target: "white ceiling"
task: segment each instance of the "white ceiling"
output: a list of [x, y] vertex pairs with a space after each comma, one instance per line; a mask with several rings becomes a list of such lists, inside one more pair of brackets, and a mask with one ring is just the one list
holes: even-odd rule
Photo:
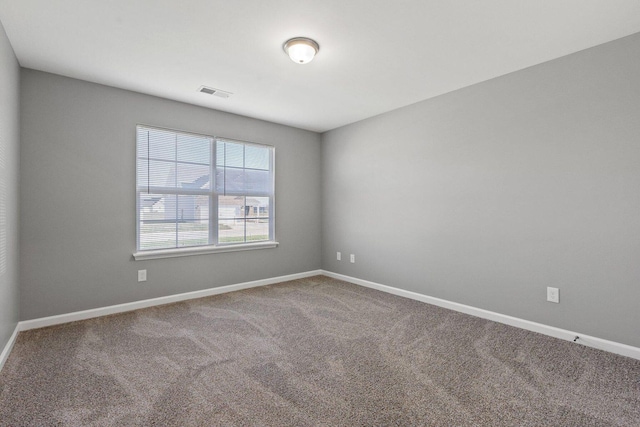
[[[22, 67], [36, 69], [316, 131], [324, 131], [540, 63], [640, 31], [640, 0], [631, 0], [196, 0], [0, 0], [0, 18]], [[313, 38], [320, 44], [320, 53], [312, 63], [304, 65], [293, 64], [284, 53], [281, 44], [295, 35]], [[196, 92], [202, 84], [234, 93], [228, 100]]]

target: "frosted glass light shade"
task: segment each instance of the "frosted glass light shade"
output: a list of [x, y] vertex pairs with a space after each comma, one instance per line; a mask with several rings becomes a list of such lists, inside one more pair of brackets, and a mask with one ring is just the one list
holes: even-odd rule
[[311, 39], [300, 37], [294, 38], [287, 41], [283, 46], [284, 51], [288, 54], [292, 61], [301, 64], [305, 64], [311, 61], [319, 51], [319, 47], [318, 43]]

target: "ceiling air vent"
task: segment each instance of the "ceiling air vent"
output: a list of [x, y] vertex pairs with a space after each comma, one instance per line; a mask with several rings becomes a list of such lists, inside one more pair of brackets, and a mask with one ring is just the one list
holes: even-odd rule
[[213, 95], [222, 98], [228, 98], [233, 94], [230, 92], [224, 91], [222, 90], [204, 86], [199, 87], [199, 92], [204, 93], [209, 95]]

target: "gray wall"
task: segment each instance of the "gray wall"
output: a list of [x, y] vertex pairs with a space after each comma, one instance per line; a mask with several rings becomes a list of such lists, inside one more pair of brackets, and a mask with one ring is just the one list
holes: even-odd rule
[[[640, 142], [640, 34], [616, 41], [323, 134], [321, 147], [318, 134], [31, 70], [22, 70], [20, 190], [20, 239], [21, 319], [28, 319], [321, 268], [640, 347], [638, 300], [640, 302]], [[277, 238], [282, 245], [276, 249], [135, 262], [130, 258], [135, 246], [135, 123], [143, 123], [276, 145]], [[16, 322], [17, 274], [10, 269], [15, 260], [15, 209], [17, 126], [17, 65], [5, 37], [1, 36], [1, 141], [8, 154], [2, 182], [8, 186], [8, 273], [0, 281], [1, 337], [5, 343]], [[545, 302], [545, 286], [560, 287], [561, 304]], [[136, 269], [147, 268], [150, 281], [137, 284]], [[335, 261], [335, 251], [343, 251], [343, 262]], [[356, 265], [348, 262], [349, 252], [357, 255]]]
[[[315, 133], [36, 71], [22, 69], [21, 216], [21, 319], [30, 319], [40, 317], [312, 270], [320, 268], [321, 187], [320, 174], [320, 136]], [[137, 123], [153, 125], [270, 144], [276, 146], [276, 237], [280, 243], [279, 248], [143, 261], [132, 261], [135, 248], [135, 127]], [[148, 269], [148, 282], [137, 284], [137, 269]]]
[[4, 348], [15, 328], [18, 321], [19, 299], [18, 276], [18, 238], [19, 220], [18, 210], [19, 116], [19, 101], [20, 75], [18, 63], [3, 28], [0, 23], [0, 352]]
[[[325, 133], [322, 148], [323, 198], [323, 269], [640, 347], [640, 104], [640, 33], [619, 40]], [[546, 302], [546, 286], [560, 287], [560, 305]], [[356, 264], [348, 263], [348, 253], [356, 254]], [[335, 251], [343, 252], [343, 262], [336, 261]]]

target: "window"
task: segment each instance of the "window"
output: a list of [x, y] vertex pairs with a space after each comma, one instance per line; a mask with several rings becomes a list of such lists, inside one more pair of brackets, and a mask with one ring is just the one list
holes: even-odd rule
[[251, 244], [259, 242], [274, 242], [274, 150], [271, 146], [142, 126], [137, 126], [137, 249], [136, 260], [142, 252], [147, 251], [202, 247], [211, 249], [229, 247], [251, 248]]

